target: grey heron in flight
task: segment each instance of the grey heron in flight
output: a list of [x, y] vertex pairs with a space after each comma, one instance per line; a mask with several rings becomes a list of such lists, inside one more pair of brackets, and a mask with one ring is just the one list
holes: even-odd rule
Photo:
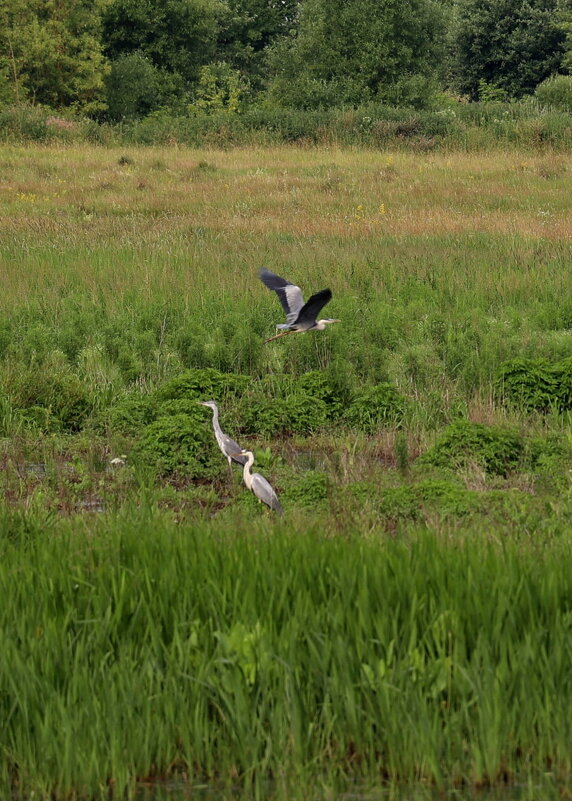
[[261, 474], [257, 473], [252, 474], [251, 470], [254, 460], [254, 456], [252, 452], [247, 450], [243, 450], [235, 456], [242, 455], [246, 460], [243, 470], [243, 476], [246, 487], [258, 498], [259, 502], [266, 504], [271, 509], [275, 511], [281, 516], [284, 512], [276, 493], [270, 484]]
[[213, 399], [205, 402], [199, 402], [199, 404], [210, 408], [213, 412], [212, 422], [217, 443], [221, 451], [228, 461], [229, 467], [232, 471], [232, 461], [244, 466], [246, 462], [246, 457], [243, 453], [240, 445], [222, 431], [219, 422], [219, 413], [217, 404]]
[[331, 318], [317, 319], [319, 312], [332, 299], [332, 293], [330, 289], [324, 289], [312, 295], [305, 304], [300, 287], [277, 275], [263, 267], [259, 272], [260, 280], [271, 290], [275, 291], [286, 314], [286, 323], [277, 324], [276, 328], [285, 330], [266, 340], [268, 342], [288, 334], [298, 332], [306, 332], [312, 330], [324, 330], [327, 324], [338, 322], [341, 320]]

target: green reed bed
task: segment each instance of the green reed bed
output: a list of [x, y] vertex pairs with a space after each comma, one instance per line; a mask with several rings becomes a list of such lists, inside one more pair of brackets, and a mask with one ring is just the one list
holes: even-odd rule
[[0, 692], [3, 795], [60, 797], [131, 793], [136, 779], [172, 776], [286, 797], [317, 797], [309, 788], [342, 786], [351, 779], [366, 785], [425, 780], [443, 787], [453, 783], [481, 784], [550, 775], [555, 783], [567, 784], [572, 776], [571, 675], [572, 555], [567, 537], [543, 550], [531, 544], [491, 544], [479, 537], [453, 541], [416, 531], [403, 541], [389, 540], [374, 532], [366, 539], [348, 524], [345, 538], [319, 531], [323, 520], [251, 524], [240, 514], [234, 522], [175, 526], [166, 516], [142, 507], [88, 522], [3, 514], [0, 569]]

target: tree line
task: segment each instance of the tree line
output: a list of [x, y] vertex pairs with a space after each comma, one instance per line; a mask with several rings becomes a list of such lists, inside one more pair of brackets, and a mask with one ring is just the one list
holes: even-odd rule
[[69, 108], [105, 120], [134, 119], [164, 108], [180, 114], [195, 111], [237, 111], [246, 104], [259, 103], [304, 109], [356, 106], [372, 102], [420, 107], [428, 106], [439, 92], [448, 92], [472, 100], [510, 100], [526, 96], [551, 75], [572, 72], [572, 0], [324, 0], [4, 0], [0, 7], [0, 106], [31, 102], [59, 110]]

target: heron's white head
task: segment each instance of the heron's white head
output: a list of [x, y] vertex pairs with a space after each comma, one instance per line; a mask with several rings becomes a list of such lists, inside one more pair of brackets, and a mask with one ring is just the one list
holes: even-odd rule
[[210, 408], [215, 412], [218, 408], [216, 403], [213, 399], [205, 402], [198, 402], [199, 404]]
[[316, 328], [319, 330], [324, 330], [325, 326], [328, 324], [340, 322], [342, 321], [339, 319], [330, 318], [326, 318], [318, 321], [317, 320]]

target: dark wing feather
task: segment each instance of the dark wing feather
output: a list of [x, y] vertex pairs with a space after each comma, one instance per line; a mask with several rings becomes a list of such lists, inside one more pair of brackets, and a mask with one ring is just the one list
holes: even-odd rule
[[304, 305], [301, 289], [296, 285], [277, 275], [265, 268], [261, 268], [259, 272], [260, 279], [265, 285], [269, 289], [276, 292], [289, 323], [295, 319]]
[[247, 457], [241, 454], [242, 449], [240, 445], [227, 435], [225, 433], [224, 438], [224, 442], [226, 454], [230, 456], [233, 461], [239, 464], [245, 466], [247, 459]]
[[301, 309], [295, 322], [299, 324], [307, 324], [315, 322], [322, 308], [331, 300], [332, 296], [331, 290], [327, 288], [320, 291], [311, 296], [305, 305]]

